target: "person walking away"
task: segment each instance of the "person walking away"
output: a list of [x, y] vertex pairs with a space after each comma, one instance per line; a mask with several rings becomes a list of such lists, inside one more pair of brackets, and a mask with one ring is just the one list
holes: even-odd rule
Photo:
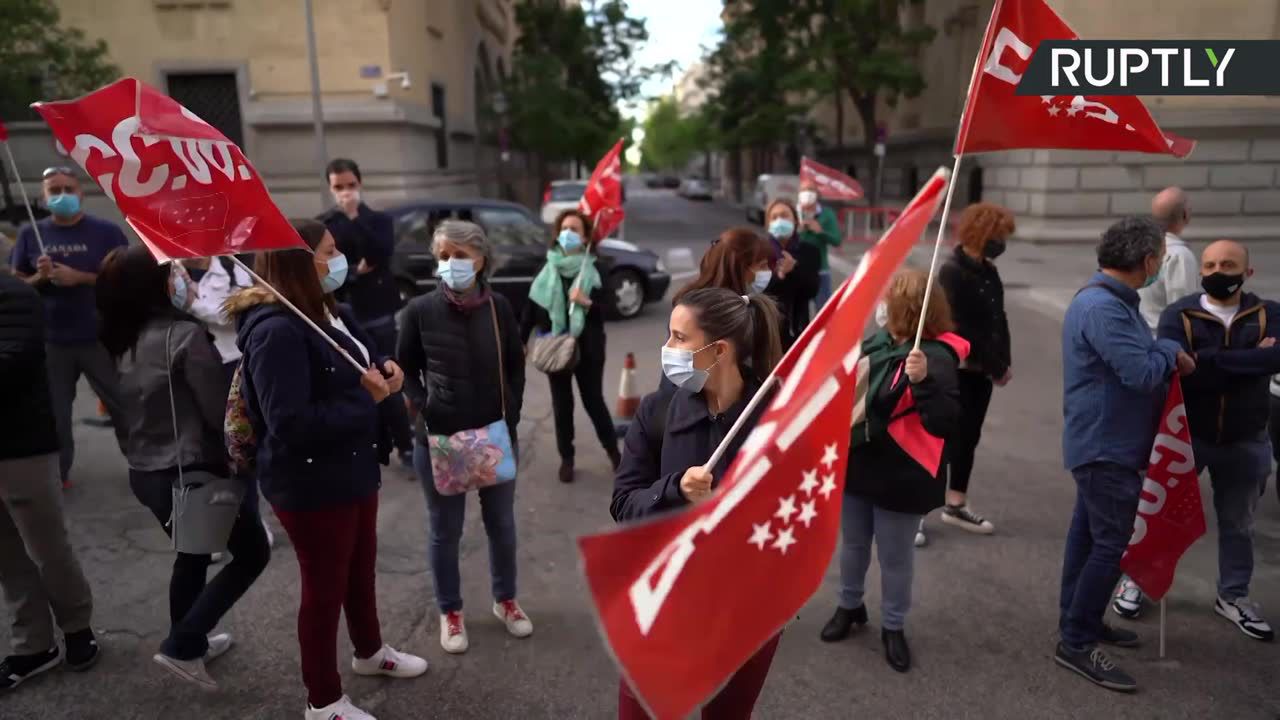
[[1270, 413], [1270, 376], [1280, 372], [1280, 305], [1243, 290], [1253, 272], [1245, 246], [1230, 240], [1218, 240], [1204, 250], [1200, 265], [1202, 292], [1184, 298], [1165, 308], [1157, 336], [1177, 343], [1196, 359], [1196, 370], [1184, 380], [1185, 406], [1198, 470], [1209, 469], [1218, 528], [1218, 574], [1215, 612], [1233, 623], [1245, 635], [1262, 641], [1274, 640], [1274, 632], [1249, 596], [1254, 562], [1254, 514], [1271, 472], [1272, 450], [1267, 430]]
[[910, 670], [911, 656], [905, 633], [905, 620], [910, 607], [913, 578], [914, 538], [922, 516], [943, 504], [946, 486], [942, 466], [932, 473], [888, 431], [893, 422], [918, 424], [927, 434], [946, 442], [965, 417], [956, 369], [969, 352], [968, 342], [955, 335], [946, 296], [933, 292], [924, 315], [924, 338], [918, 351], [913, 345], [929, 280], [925, 272], [904, 269], [892, 279], [885, 301], [887, 316], [885, 327], [863, 343], [862, 352], [868, 369], [864, 416], [854, 421], [842, 508], [839, 605], [819, 636], [828, 643], [845, 639], [853, 627], [867, 625], [868, 615], [864, 602], [866, 575], [870, 565], [873, 538], [877, 549], [882, 583], [882, 640], [888, 665], [900, 673]]
[[[154, 514], [165, 534], [174, 535], [173, 515], [178, 510], [197, 524], [195, 513], [210, 512], [209, 506], [193, 502], [175, 510], [173, 489], [182, 487], [183, 474], [204, 473], [224, 479], [231, 477], [222, 436], [227, 399], [221, 375], [221, 359], [204, 325], [187, 312], [194, 292], [176, 265], [159, 265], [143, 245], [114, 250], [103, 263], [96, 287], [103, 346], [121, 366], [121, 394], [131, 423], [126, 451], [131, 488], [136, 498]], [[208, 690], [218, 688], [205, 665], [229, 650], [233, 639], [227, 634], [210, 634], [222, 618], [261, 574], [271, 555], [255, 499], [246, 493], [225, 544], [233, 558], [211, 581], [206, 579], [211, 557], [177, 549], [169, 585], [170, 631], [153, 660], [173, 675]]]
[[46, 254], [42, 254], [32, 226], [23, 226], [9, 262], [15, 274], [37, 288], [45, 305], [46, 364], [58, 435], [60, 477], [64, 488], [70, 487], [70, 471], [75, 458], [72, 414], [78, 381], [83, 374], [107, 410], [122, 454], [125, 450], [129, 420], [122, 412], [118, 370], [99, 341], [93, 288], [101, 262], [113, 249], [129, 245], [122, 231], [115, 225], [82, 211], [83, 192], [74, 171], [67, 167], [48, 167], [42, 174], [42, 190], [52, 216], [38, 222]]
[[818, 291], [814, 299], [815, 313], [829, 300], [832, 294], [832, 282], [829, 264], [829, 249], [839, 247], [844, 239], [840, 232], [838, 219], [834, 210], [821, 205], [816, 183], [809, 179], [801, 181], [797, 209], [800, 222], [799, 234], [802, 242], [817, 248], [820, 264]]
[[[390, 215], [370, 208], [362, 199], [362, 176], [359, 166], [351, 159], [339, 158], [330, 162], [326, 169], [326, 178], [336, 205], [318, 218], [332, 233], [338, 249], [350, 269], [346, 279], [337, 292], [337, 300], [350, 305], [358, 322], [368, 336], [375, 340], [377, 354], [394, 358], [397, 339], [396, 314], [404, 304], [390, 268], [395, 245], [394, 222]], [[391, 402], [379, 404], [379, 408], [403, 464], [411, 468], [413, 446], [409, 418], [402, 395], [397, 392]]]
[[939, 270], [938, 280], [947, 297], [958, 334], [970, 343], [970, 353], [958, 370], [958, 379], [964, 416], [947, 442], [947, 495], [941, 518], [943, 522], [971, 532], [987, 534], [994, 532], [994, 525], [970, 508], [967, 497], [976, 454], [994, 386], [1004, 387], [1012, 379], [1010, 331], [1004, 304], [1004, 288], [994, 260], [1004, 253], [1015, 228], [1014, 218], [1007, 209], [988, 203], [974, 203], [960, 216], [958, 232], [960, 241], [953, 254]]
[[1112, 589], [1121, 575], [1119, 563], [1131, 536], [1143, 481], [1169, 378], [1175, 370], [1185, 376], [1195, 369], [1195, 360], [1170, 339], [1153, 339], [1139, 311], [1138, 289], [1152, 284], [1160, 272], [1165, 243], [1160, 227], [1146, 218], [1125, 218], [1106, 229], [1096, 250], [1099, 270], [1077, 294], [1066, 311], [1063, 328], [1064, 415], [1063, 447], [1064, 463], [1076, 482], [1076, 502], [1066, 540], [1060, 597], [1059, 640], [1054, 661], [1105, 688], [1121, 691], [1135, 691], [1137, 682], [1114, 663], [1098, 645], [1136, 646], [1138, 635], [1103, 623], [1103, 616]]
[[[71, 670], [86, 670], [97, 661], [100, 651], [90, 624], [93, 610], [92, 592], [67, 536], [62, 495], [58, 483], [58, 439], [45, 365], [44, 306], [36, 290], [19, 278], [0, 271], [0, 393], [6, 400], [0, 408], [0, 537], [0, 580], [11, 620], [10, 655], [0, 660], [0, 695], [14, 689], [18, 685], [65, 662]], [[63, 633], [64, 653], [55, 639], [54, 619]]]
[[[781, 358], [779, 315], [774, 302], [763, 294], [740, 295], [724, 288], [702, 288], [685, 293], [670, 315], [669, 339], [661, 350], [664, 372], [674, 385], [644, 397], [625, 439], [622, 462], [616, 474], [610, 513], [618, 523], [641, 521], [696, 504], [711, 496], [764, 410], [763, 402], [730, 443], [722, 460], [713, 468], [703, 467]], [[747, 661], [702, 709], [703, 720], [737, 720], [750, 717], [767, 676], [780, 638], [780, 632]], [[619, 683], [618, 720], [644, 720], [649, 717], [624, 680]]]
[[1151, 202], [1152, 218], [1164, 231], [1166, 249], [1158, 276], [1149, 286], [1139, 289], [1140, 312], [1154, 335], [1163, 312], [1168, 306], [1189, 295], [1199, 292], [1198, 262], [1193, 252], [1181, 236], [1190, 222], [1189, 200], [1185, 192], [1179, 187], [1168, 187], [1156, 194]]
[[[404, 380], [398, 365], [352, 339], [334, 320], [336, 301], [324, 292], [321, 279], [330, 272], [329, 264], [318, 261], [310, 250], [297, 249], [258, 254], [254, 271], [324, 331], [326, 339], [261, 286], [242, 290], [232, 297], [226, 310], [238, 323], [237, 345], [242, 352], [242, 396], [256, 443], [256, 472], [262, 490], [288, 534], [297, 555], [301, 582], [298, 629], [302, 675], [308, 698], [305, 720], [371, 720], [374, 716], [357, 708], [343, 692], [337, 665], [336, 637], [340, 615], [344, 615], [355, 653], [350, 664], [356, 674], [410, 678], [426, 673], [427, 661], [384, 644], [377, 614], [376, 571], [379, 471], [377, 455], [378, 407]], [[369, 368], [361, 375], [329, 343], [333, 341]]]
[[558, 479], [566, 484], [574, 480], [574, 410], [572, 381], [576, 378], [583, 405], [592, 421], [596, 434], [615, 470], [620, 460], [617, 437], [612, 418], [603, 396], [603, 378], [606, 359], [606, 341], [603, 306], [604, 292], [592, 244], [587, 241], [591, 236], [590, 220], [577, 210], [565, 210], [556, 219], [546, 262], [532, 283], [521, 323], [521, 337], [526, 347], [533, 333], [556, 335], [570, 334], [577, 340], [577, 363], [570, 369], [548, 375], [551, 393], [557, 445], [561, 460]]
[[[493, 265], [493, 251], [480, 226], [469, 222], [446, 220], [435, 228], [432, 246], [441, 283], [436, 289], [412, 300], [407, 308], [399, 340], [399, 356], [404, 363], [406, 394], [425, 424], [415, 446], [414, 463], [426, 497], [429, 520], [429, 558], [440, 617], [440, 646], [450, 654], [464, 653], [470, 647], [464, 620], [459, 565], [460, 542], [464, 525], [467, 493], [443, 494], [435, 484], [429, 436], [447, 436], [506, 420], [512, 450], [518, 452], [517, 432], [525, 383], [523, 350], [518, 324], [510, 304], [501, 294], [492, 291], [488, 278]], [[531, 636], [534, 626], [517, 601], [516, 526], [514, 507], [516, 479], [479, 488], [478, 495], [489, 547], [492, 611], [514, 638]]]
[[777, 302], [782, 318], [781, 334], [784, 352], [795, 342], [810, 320], [810, 303], [817, 294], [820, 266], [819, 254], [816, 247], [801, 242], [797, 230], [797, 217], [795, 209], [784, 200], [775, 200], [767, 207], [766, 216], [770, 244], [772, 248], [771, 267], [774, 277], [765, 292]]

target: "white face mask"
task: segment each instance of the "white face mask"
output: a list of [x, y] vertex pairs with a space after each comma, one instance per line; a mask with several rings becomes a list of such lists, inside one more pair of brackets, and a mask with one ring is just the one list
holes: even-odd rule
[[755, 293], [763, 293], [773, 279], [773, 274], [771, 270], [765, 269], [755, 272], [753, 280], [751, 284], [751, 290]]
[[715, 345], [713, 342], [695, 351], [672, 348], [665, 345], [661, 348], [661, 361], [663, 372], [670, 381], [678, 387], [692, 393], [696, 393], [701, 391], [709, 378], [709, 370], [714, 367], [718, 360], [706, 369], [699, 369], [694, 366], [693, 361], [694, 355]]
[[340, 204], [352, 203], [359, 205], [361, 198], [361, 192], [357, 189], [351, 189], [347, 190], [344, 190], [334, 193], [335, 200]]
[[881, 301], [877, 306], [875, 312], [875, 321], [878, 326], [882, 328], [887, 325], [888, 317], [888, 310], [886, 302]]

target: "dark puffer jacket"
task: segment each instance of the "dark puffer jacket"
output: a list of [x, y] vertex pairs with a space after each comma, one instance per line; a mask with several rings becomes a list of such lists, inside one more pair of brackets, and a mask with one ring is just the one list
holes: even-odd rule
[[59, 450], [45, 364], [44, 324], [45, 310], [40, 294], [24, 281], [12, 275], [0, 272], [0, 396], [5, 399], [0, 406], [0, 461], [50, 454]]
[[1011, 366], [1011, 341], [1004, 300], [1004, 288], [997, 267], [992, 262], [971, 258], [961, 247], [957, 247], [952, 257], [940, 268], [938, 278], [946, 293], [956, 325], [956, 333], [971, 343], [971, 353], [961, 369], [982, 373], [994, 380], [1002, 378]]
[[[516, 447], [516, 427], [520, 417], [525, 379], [525, 361], [518, 323], [509, 302], [498, 293], [491, 296], [499, 327], [496, 336], [490, 303], [486, 302], [473, 309], [463, 309], [449, 302], [442, 290], [438, 289], [412, 300], [406, 309], [399, 338], [397, 354], [405, 375], [404, 391], [425, 422], [427, 433], [448, 436], [459, 431], [484, 427], [503, 417], [499, 379], [499, 355], [501, 351], [506, 385], [507, 421]], [[497, 336], [502, 337], [499, 349]]]

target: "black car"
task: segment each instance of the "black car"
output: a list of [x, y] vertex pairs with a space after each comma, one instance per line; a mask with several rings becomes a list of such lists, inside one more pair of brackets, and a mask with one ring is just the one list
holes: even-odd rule
[[[494, 289], [502, 293], [519, 313], [526, 301], [531, 282], [544, 263], [550, 237], [550, 231], [525, 206], [498, 200], [457, 200], [442, 199], [403, 204], [386, 210], [395, 220], [396, 246], [391, 268], [405, 299], [432, 290], [436, 285], [435, 260], [431, 250], [432, 235], [437, 223], [450, 218], [471, 221], [483, 227], [496, 255], [491, 279]], [[599, 244], [599, 269], [607, 287], [610, 316], [625, 319], [639, 315], [645, 303], [662, 299], [672, 281], [657, 254], [623, 241], [607, 239]]]

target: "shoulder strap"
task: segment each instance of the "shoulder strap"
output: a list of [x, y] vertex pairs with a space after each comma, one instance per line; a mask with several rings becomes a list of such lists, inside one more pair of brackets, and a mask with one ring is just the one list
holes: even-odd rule
[[502, 413], [504, 421], [507, 416], [507, 406], [505, 394], [505, 371], [503, 357], [503, 344], [499, 327], [499, 322], [496, 310], [496, 304], [492, 296], [489, 299], [489, 303], [494, 330], [499, 369], [499, 384], [502, 407]]
[[1190, 317], [1184, 312], [1180, 313], [1183, 325], [1184, 332], [1188, 343], [1188, 350], [1194, 351], [1194, 340], [1191, 321]]

